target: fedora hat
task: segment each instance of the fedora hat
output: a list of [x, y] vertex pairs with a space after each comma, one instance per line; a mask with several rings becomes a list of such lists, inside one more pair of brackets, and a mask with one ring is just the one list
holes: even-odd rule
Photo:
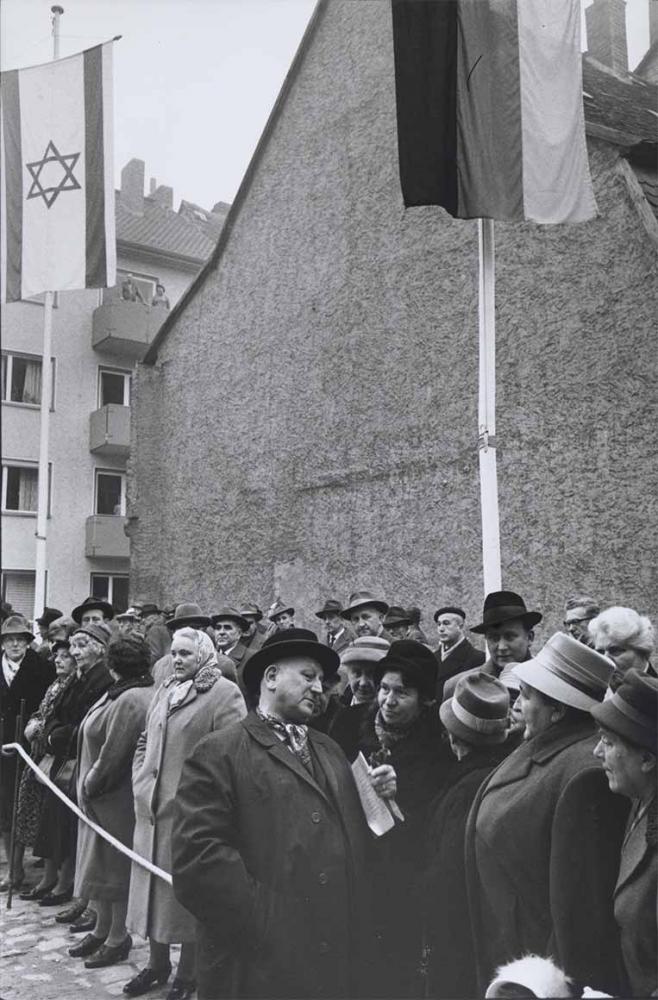
[[240, 609], [240, 613], [244, 618], [256, 620], [256, 622], [260, 622], [263, 617], [263, 613], [257, 605], [252, 603], [245, 603]]
[[438, 665], [435, 657], [428, 647], [421, 643], [411, 639], [393, 640], [384, 657], [377, 662], [373, 675], [376, 683], [380, 683], [385, 673], [390, 672], [399, 672], [412, 687], [417, 688], [421, 696], [429, 700], [433, 700], [435, 696], [436, 680]]
[[479, 671], [464, 676], [457, 683], [452, 697], [441, 704], [439, 711], [440, 719], [448, 732], [470, 744], [490, 745], [503, 743], [507, 735], [510, 698], [507, 690], [501, 681], [483, 672]]
[[514, 620], [520, 620], [529, 628], [541, 621], [543, 616], [540, 612], [528, 611], [521, 596], [511, 591], [497, 591], [486, 595], [483, 611], [483, 621], [469, 630], [474, 633], [483, 634], [490, 628]]
[[391, 645], [389, 641], [381, 637], [373, 636], [365, 636], [355, 639], [340, 655], [340, 659], [341, 665], [352, 663], [370, 663], [375, 664], [385, 656]]
[[319, 611], [315, 612], [316, 617], [323, 619], [329, 614], [341, 616], [343, 610], [341, 602], [335, 599], [326, 599], [324, 605]]
[[588, 711], [603, 700], [613, 668], [611, 661], [569, 635], [559, 632], [552, 635], [536, 656], [512, 667], [513, 671], [520, 680], [548, 697], [573, 708]]
[[464, 621], [466, 617], [464, 610], [456, 606], [443, 606], [436, 610], [433, 617], [435, 622], [438, 622], [438, 618], [443, 614], [450, 614], [460, 616]]
[[353, 612], [359, 608], [370, 605], [374, 607], [383, 614], [387, 612], [389, 607], [387, 603], [377, 598], [369, 591], [356, 591], [350, 595], [347, 606], [342, 611], [341, 616], [349, 621]]
[[201, 629], [208, 627], [211, 623], [210, 618], [202, 613], [199, 605], [192, 603], [182, 603], [177, 605], [174, 611], [173, 617], [166, 621], [167, 628], [172, 632], [184, 627], [190, 627]]
[[43, 611], [40, 617], [36, 619], [36, 624], [44, 626], [48, 626], [57, 619], [63, 616], [63, 612], [55, 608], [51, 608], [46, 606]]
[[385, 615], [383, 621], [384, 628], [394, 627], [398, 625], [411, 625], [411, 618], [406, 610], [400, 606], [390, 606]]
[[99, 610], [103, 612], [107, 620], [113, 619], [114, 615], [114, 609], [110, 603], [101, 599], [89, 595], [77, 608], [76, 606], [71, 613], [71, 617], [80, 625], [82, 616], [86, 611]]
[[116, 615], [116, 621], [139, 620], [142, 615], [142, 609], [137, 607], [131, 606], [126, 609], [126, 611]]
[[156, 604], [152, 603], [146, 603], [138, 607], [142, 617], [161, 614], [161, 610]]
[[35, 638], [28, 622], [22, 615], [14, 614], [6, 618], [2, 625], [1, 632], [1, 637], [10, 636], [23, 636], [31, 640]]
[[262, 678], [267, 667], [282, 659], [294, 656], [309, 657], [322, 666], [325, 680], [336, 674], [340, 663], [338, 655], [333, 649], [319, 642], [315, 633], [310, 630], [299, 628], [293, 628], [276, 632], [267, 638], [260, 649], [245, 664], [243, 674], [243, 683], [252, 696], [257, 696]]
[[620, 685], [610, 698], [595, 706], [590, 710], [593, 717], [602, 728], [609, 730], [631, 743], [656, 753], [658, 738], [658, 679], [648, 674], [642, 674], [633, 668], [626, 672]]
[[76, 630], [77, 624], [72, 617], [63, 616], [50, 623], [48, 630], [48, 640], [52, 639], [58, 632], [64, 632], [67, 638]]
[[242, 631], [246, 630], [249, 626], [249, 621], [236, 610], [230, 607], [224, 606], [219, 609], [215, 614], [211, 615], [211, 622], [214, 627], [220, 620], [228, 619], [235, 622]]
[[286, 613], [294, 617], [295, 611], [294, 607], [285, 605], [280, 599], [277, 599], [271, 606], [268, 611], [268, 617], [270, 621], [274, 621], [281, 615]]
[[99, 643], [106, 648], [112, 638], [112, 629], [104, 622], [96, 622], [79, 626], [75, 629], [74, 634], [84, 633]]

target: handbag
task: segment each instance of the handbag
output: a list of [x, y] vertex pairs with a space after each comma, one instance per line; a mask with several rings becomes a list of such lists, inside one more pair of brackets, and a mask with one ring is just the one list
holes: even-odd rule
[[57, 788], [71, 798], [71, 787], [73, 782], [76, 769], [77, 760], [73, 758], [64, 760], [58, 770], [53, 774], [51, 774], [51, 779]]

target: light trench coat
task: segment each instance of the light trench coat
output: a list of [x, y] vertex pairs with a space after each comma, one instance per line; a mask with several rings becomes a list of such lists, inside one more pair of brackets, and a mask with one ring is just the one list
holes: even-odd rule
[[[176, 680], [171, 676], [156, 692], [146, 719], [146, 728], [138, 742], [133, 764], [133, 786], [135, 815], [134, 850], [166, 872], [172, 873], [171, 842], [174, 801], [183, 765], [202, 737], [238, 722], [247, 714], [244, 700], [237, 685], [219, 674], [211, 687], [204, 690], [193, 685], [180, 705], [169, 712], [169, 697]], [[135, 933], [162, 943], [194, 942], [196, 936], [195, 919], [176, 901], [170, 885], [133, 862], [131, 874], [127, 926]]]

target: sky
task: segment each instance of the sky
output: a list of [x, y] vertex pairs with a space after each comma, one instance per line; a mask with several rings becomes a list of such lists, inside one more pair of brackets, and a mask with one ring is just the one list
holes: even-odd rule
[[[60, 56], [69, 55], [121, 34], [115, 48], [115, 175], [118, 188], [121, 167], [134, 156], [146, 161], [146, 176], [173, 187], [175, 208], [182, 197], [209, 208], [217, 201], [232, 201], [314, 8], [313, 0], [82, 0], [60, 0], [65, 11], [60, 20]], [[52, 58], [51, 0], [3, 0], [0, 9], [0, 65], [3, 70], [36, 64]], [[630, 67], [636, 66], [648, 47], [648, 0], [626, 0]]]

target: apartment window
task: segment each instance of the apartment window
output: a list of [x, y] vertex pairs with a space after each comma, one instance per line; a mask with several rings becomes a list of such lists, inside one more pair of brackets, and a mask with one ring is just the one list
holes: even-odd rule
[[128, 606], [129, 580], [128, 575], [117, 575], [92, 573], [90, 583], [90, 593], [95, 597], [109, 602], [119, 612], [125, 611]]
[[31, 620], [34, 610], [35, 584], [35, 575], [34, 571], [13, 570], [2, 572], [2, 600], [10, 604], [15, 612]]
[[99, 408], [112, 403], [125, 406], [130, 406], [131, 386], [131, 372], [119, 369], [99, 368]]
[[95, 513], [102, 515], [125, 515], [126, 503], [126, 475], [120, 472], [96, 470], [95, 497]]
[[[41, 402], [42, 378], [42, 357], [18, 353], [2, 352], [2, 401], [33, 406], [39, 406]], [[52, 374], [51, 409], [54, 409], [54, 394], [55, 372], [54, 359], [51, 358]]]
[[[17, 461], [2, 463], [2, 511], [6, 512], [26, 514], [36, 514], [38, 509], [38, 463]], [[51, 513], [52, 466], [49, 462], [48, 475], [48, 517]]]
[[133, 271], [121, 270], [117, 270], [117, 288], [121, 296], [121, 286], [123, 279], [131, 273], [135, 284], [139, 290], [145, 303], [150, 304], [154, 294], [156, 285], [159, 281], [159, 277]]

